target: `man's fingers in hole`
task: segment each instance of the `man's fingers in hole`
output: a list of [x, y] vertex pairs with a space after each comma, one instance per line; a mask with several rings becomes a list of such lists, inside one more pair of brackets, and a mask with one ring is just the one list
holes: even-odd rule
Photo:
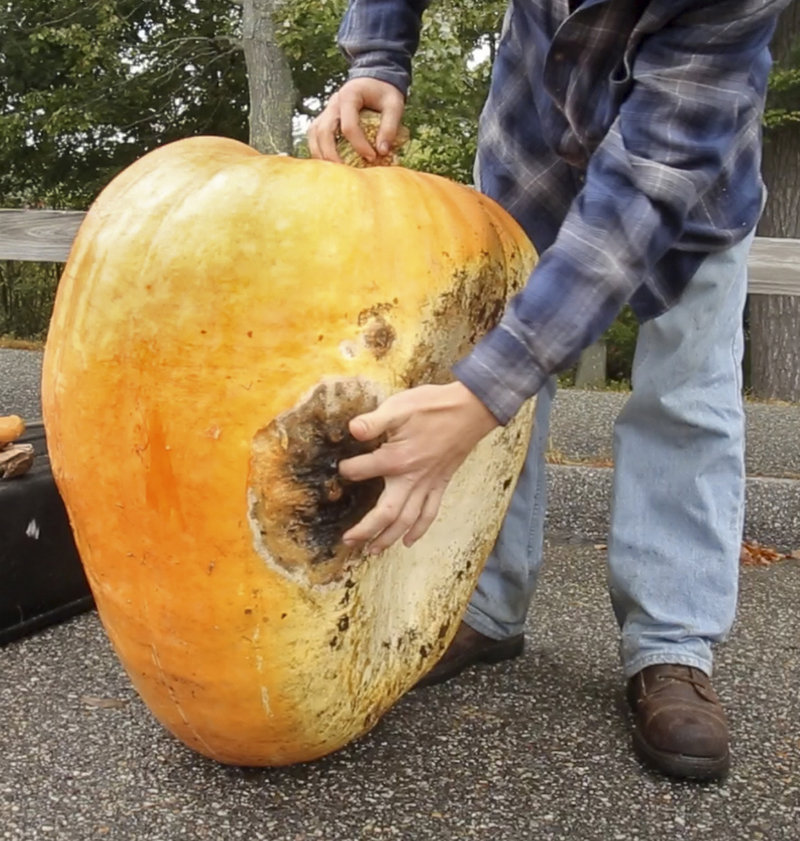
[[391, 487], [387, 485], [374, 508], [363, 517], [361, 521], [343, 535], [344, 542], [348, 544], [363, 544], [376, 538], [397, 519], [402, 511], [408, 492], [395, 485]]
[[388, 548], [407, 533], [419, 519], [426, 496], [426, 489], [415, 489], [406, 500], [402, 509], [391, 524], [387, 526], [370, 544], [370, 552], [376, 554]]
[[442, 485], [434, 488], [428, 493], [417, 520], [404, 536], [404, 546], [410, 547], [425, 534], [437, 516], [446, 485]]

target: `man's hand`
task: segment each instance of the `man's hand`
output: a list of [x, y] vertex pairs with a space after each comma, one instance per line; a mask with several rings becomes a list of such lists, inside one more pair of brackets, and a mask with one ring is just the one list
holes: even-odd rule
[[381, 113], [381, 124], [376, 140], [377, 152], [385, 156], [391, 150], [399, 128], [405, 105], [404, 95], [391, 84], [375, 79], [365, 77], [350, 80], [336, 93], [332, 96], [324, 110], [311, 124], [308, 131], [309, 146], [312, 157], [341, 163], [336, 147], [337, 134], [341, 133], [350, 143], [357, 153], [371, 163], [376, 159], [376, 152], [364, 134], [359, 123], [359, 113], [366, 108]]
[[398, 393], [390, 397], [374, 411], [354, 418], [350, 423], [350, 433], [360, 441], [372, 440], [385, 433], [389, 439], [375, 451], [339, 462], [341, 476], [354, 482], [384, 476], [385, 487], [375, 507], [355, 526], [344, 534], [344, 542], [355, 547], [369, 543], [371, 552], [376, 555], [402, 537], [405, 545], [410, 546], [425, 533], [437, 515], [443, 494], [454, 473], [481, 438], [498, 425], [496, 419], [472, 392], [458, 381], [447, 385], [426, 385]]

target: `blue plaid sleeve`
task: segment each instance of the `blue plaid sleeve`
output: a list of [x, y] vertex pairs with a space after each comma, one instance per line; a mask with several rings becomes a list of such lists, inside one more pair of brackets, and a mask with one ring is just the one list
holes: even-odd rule
[[350, 63], [349, 78], [366, 77], [375, 78], [395, 85], [403, 94], [407, 94], [411, 79], [411, 60], [418, 46], [422, 15], [431, 0], [351, 0], [341, 24], [338, 38], [339, 46]]
[[[760, 122], [768, 67], [768, 46], [777, 13], [786, 2], [761, 3], [758, 13], [739, 15], [741, 3], [694, 3], [667, 26], [646, 38], [627, 71], [630, 90], [609, 130], [589, 160], [584, 184], [571, 206], [552, 246], [544, 251], [524, 290], [513, 299], [501, 321], [454, 370], [455, 375], [479, 397], [501, 423], [509, 422], [525, 400], [537, 392], [549, 375], [569, 365], [583, 349], [599, 338], [640, 285], [649, 283], [657, 263], [681, 236], [689, 211], [707, 198], [722, 169], [749, 173], [758, 166]], [[742, 217], [740, 231], [731, 233], [731, 245], [750, 231], [756, 220]], [[653, 293], [663, 293], [663, 288], [654, 284]]]

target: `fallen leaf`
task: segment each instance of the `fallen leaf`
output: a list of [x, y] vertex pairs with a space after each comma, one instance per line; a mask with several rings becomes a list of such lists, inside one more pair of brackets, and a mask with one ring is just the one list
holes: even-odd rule
[[796, 560], [800, 560], [800, 549], [796, 549], [789, 554], [791, 558]]
[[116, 709], [121, 708], [127, 705], [128, 701], [126, 700], [114, 698], [107, 698], [83, 695], [80, 699], [82, 703], [91, 708], [106, 709]]
[[30, 469], [34, 462], [34, 445], [25, 443], [27, 444], [8, 444], [0, 449], [0, 479], [11, 479], [22, 475]]
[[740, 553], [740, 564], [747, 566], [766, 566], [789, 557], [771, 547], [763, 546], [753, 541], [743, 541]]
[[608, 548], [607, 544], [600, 543], [598, 544], [594, 544], [594, 549], [600, 551], [606, 551]]
[[614, 462], [610, 457], [604, 456], [580, 457], [572, 457], [568, 456], [558, 449], [552, 449], [546, 452], [545, 459], [547, 463], [555, 465], [608, 468], [614, 467]]

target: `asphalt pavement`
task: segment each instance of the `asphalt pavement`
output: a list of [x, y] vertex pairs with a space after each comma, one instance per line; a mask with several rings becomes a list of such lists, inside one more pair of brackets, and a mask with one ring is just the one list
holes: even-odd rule
[[0, 838], [15, 841], [106, 839], [157, 841], [247, 839], [251, 841], [357, 841], [376, 838], [439, 841], [446, 839], [612, 841], [796, 841], [800, 836], [800, 561], [743, 570], [739, 618], [731, 639], [718, 650], [715, 682], [731, 717], [734, 759], [728, 782], [703, 785], [675, 782], [643, 770], [632, 754], [616, 649], [616, 631], [605, 591], [604, 552], [589, 544], [548, 544], [545, 570], [529, 619], [526, 651], [518, 661], [472, 671], [446, 684], [408, 693], [368, 736], [319, 762], [283, 769], [246, 769], [223, 766], [192, 753], [160, 728], [137, 697], [109, 647], [94, 612], [0, 650]]

